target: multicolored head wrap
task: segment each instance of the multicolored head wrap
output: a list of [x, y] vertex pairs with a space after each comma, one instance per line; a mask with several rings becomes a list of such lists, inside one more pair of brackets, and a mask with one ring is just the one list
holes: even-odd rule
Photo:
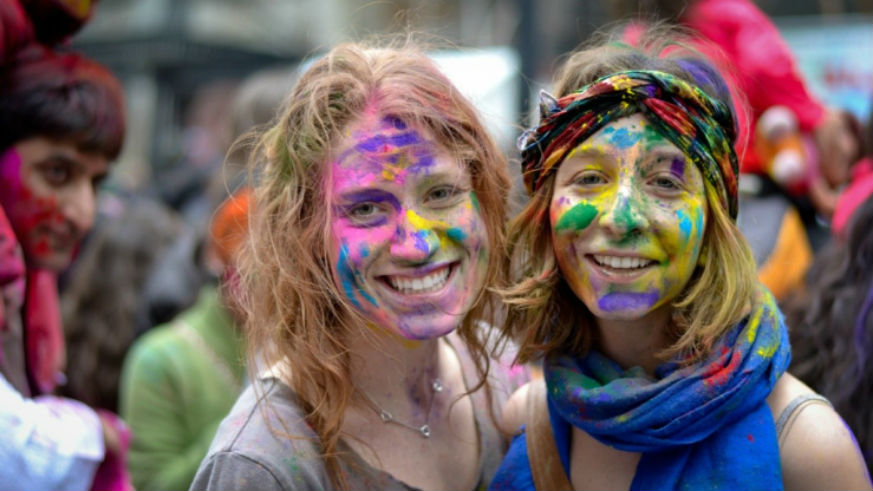
[[695, 86], [674, 75], [657, 71], [640, 70], [619, 72], [597, 80], [578, 91], [557, 100], [545, 93], [541, 94], [542, 119], [539, 126], [524, 133], [519, 139], [524, 183], [529, 193], [536, 191], [574, 148], [610, 122], [640, 112], [657, 128], [659, 132], [692, 159], [707, 180], [718, 190], [723, 206], [735, 220], [737, 213], [738, 201], [737, 188], [738, 160], [732, 144], [736, 136], [733, 114], [730, 108]]

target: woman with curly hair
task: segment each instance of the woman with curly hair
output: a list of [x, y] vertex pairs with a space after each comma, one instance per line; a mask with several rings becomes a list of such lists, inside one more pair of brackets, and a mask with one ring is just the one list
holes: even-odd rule
[[674, 32], [653, 31], [639, 50], [613, 41], [572, 54], [559, 72], [556, 98], [543, 96], [541, 123], [522, 137], [522, 169], [531, 201], [511, 223], [507, 237], [517, 278], [503, 293], [510, 306], [504, 331], [519, 341], [519, 361], [543, 357], [544, 381], [519, 390], [507, 407], [505, 424], [511, 428], [527, 422], [524, 434], [516, 438], [491, 487], [495, 489], [740, 489], [823, 488], [870, 489], [870, 481], [850, 434], [830, 405], [785, 371], [791, 356], [787, 332], [772, 295], [756, 281], [753, 256], [736, 225], [738, 163], [733, 147], [736, 132], [729, 94], [721, 78], [708, 63], [673, 42]]
[[342, 44], [311, 64], [290, 93], [275, 124], [260, 136], [254, 154], [254, 195], [251, 237], [240, 258], [251, 366], [269, 367], [241, 397], [221, 426], [191, 489], [475, 489], [487, 485], [505, 451], [504, 441], [491, 416], [505, 396], [508, 373], [487, 357], [488, 324], [494, 320], [496, 301], [486, 287], [500, 281], [506, 193], [510, 185], [504, 160], [470, 104], [424, 54], [411, 46], [391, 47]]
[[868, 467], [873, 469], [873, 414], [870, 410], [873, 399], [873, 365], [870, 358], [873, 351], [873, 227], [873, 193], [854, 211], [844, 231], [845, 237], [833, 239], [817, 256], [806, 277], [806, 291], [790, 299], [789, 306], [796, 307], [787, 319], [793, 321], [791, 334], [794, 351], [792, 370], [796, 375], [829, 399], [839, 414], [844, 418], [858, 440]]

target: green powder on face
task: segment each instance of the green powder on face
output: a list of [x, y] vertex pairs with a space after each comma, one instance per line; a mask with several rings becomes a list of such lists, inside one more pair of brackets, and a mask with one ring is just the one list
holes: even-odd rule
[[470, 195], [473, 207], [474, 207], [475, 211], [480, 212], [480, 204], [475, 192], [470, 192]]
[[559, 231], [568, 229], [577, 230], [581, 230], [587, 227], [596, 216], [598, 211], [596, 207], [587, 203], [579, 203], [562, 215], [555, 226], [555, 230]]

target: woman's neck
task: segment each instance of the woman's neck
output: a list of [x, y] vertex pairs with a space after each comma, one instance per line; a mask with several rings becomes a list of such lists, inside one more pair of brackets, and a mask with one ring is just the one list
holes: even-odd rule
[[441, 347], [441, 338], [422, 340], [409, 340], [372, 325], [356, 336], [349, 344], [351, 355], [351, 377], [354, 386], [376, 401], [392, 401], [403, 404], [407, 402], [414, 406], [429, 404], [433, 391], [432, 386], [434, 381], [440, 378], [444, 353]]
[[626, 320], [622, 319], [610, 319], [594, 318], [598, 331], [598, 337], [596, 342], [598, 350], [616, 362], [625, 369], [640, 365], [648, 374], [653, 375], [655, 368], [664, 361], [655, 355], [669, 346], [669, 340], [667, 334], [667, 327], [670, 320], [670, 308], [666, 307], [654, 311], [639, 319]]

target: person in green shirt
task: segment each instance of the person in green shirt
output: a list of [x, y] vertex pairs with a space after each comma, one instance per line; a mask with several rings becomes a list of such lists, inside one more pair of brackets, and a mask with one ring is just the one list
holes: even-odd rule
[[244, 190], [224, 203], [215, 214], [207, 247], [207, 254], [222, 272], [219, 288], [209, 284], [202, 289], [195, 304], [168, 324], [152, 329], [136, 342], [126, 358], [122, 374], [120, 397], [120, 410], [133, 432], [129, 458], [129, 465], [134, 485], [139, 489], [170, 491], [188, 489], [198, 467], [209, 447], [219, 423], [234, 404], [245, 383], [246, 378], [244, 337], [237, 326], [242, 324], [235, 300], [236, 271], [233, 258], [247, 230], [248, 191]]

